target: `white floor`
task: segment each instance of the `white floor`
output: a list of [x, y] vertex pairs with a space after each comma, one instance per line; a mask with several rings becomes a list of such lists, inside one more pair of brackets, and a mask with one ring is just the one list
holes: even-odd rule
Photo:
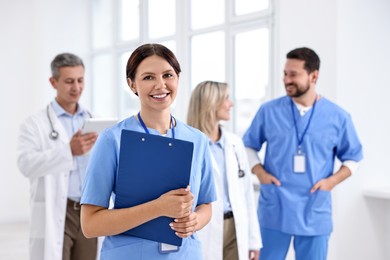
[[0, 260], [28, 260], [28, 222], [23, 222], [21, 223], [0, 224]]

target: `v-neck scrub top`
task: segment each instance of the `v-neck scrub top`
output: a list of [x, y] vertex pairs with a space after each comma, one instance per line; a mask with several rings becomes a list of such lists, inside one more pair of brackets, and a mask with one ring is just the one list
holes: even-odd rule
[[[137, 120], [132, 116], [101, 132], [91, 154], [86, 176], [81, 203], [100, 206], [108, 208], [112, 194], [114, 202], [115, 200], [115, 183], [117, 175], [119, 158], [121, 131], [124, 129], [136, 131], [145, 133], [145, 131]], [[159, 243], [157, 242], [136, 237], [121, 234], [112, 236], [108, 236], [104, 239], [101, 252], [101, 259], [113, 259], [117, 260], [126, 259], [182, 259], [193, 260], [202, 259], [201, 246], [196, 233], [184, 239], [178, 252], [164, 253], [159, 253]], [[194, 146], [190, 180], [191, 191], [194, 196], [194, 202], [193, 211], [197, 205], [214, 202], [216, 199], [216, 193], [213, 179], [211, 158], [208, 146], [208, 138], [198, 130], [187, 125], [176, 119], [175, 134], [175, 138], [187, 141], [193, 142]], [[148, 128], [150, 134], [159, 135], [158, 131]], [[166, 136], [172, 138], [172, 130], [169, 129]], [[149, 158], [151, 164], [154, 158]]]
[[281, 187], [273, 184], [261, 184], [258, 208], [258, 216], [262, 228], [274, 229], [288, 234], [312, 236], [330, 234], [333, 228], [332, 223], [332, 214], [331, 195], [329, 191], [318, 190], [311, 194], [310, 189], [320, 180], [333, 175], [335, 158], [337, 158], [342, 162], [347, 160], [358, 161], [362, 160], [362, 146], [353, 125], [350, 115], [340, 107], [323, 97], [318, 100], [309, 126], [302, 142], [302, 152], [306, 158], [306, 171], [302, 173], [294, 173], [293, 158], [297, 153], [298, 143], [294, 122], [293, 112], [297, 122], [297, 127], [300, 138], [313, 111], [313, 107], [302, 117], [296, 106], [291, 109], [291, 97], [285, 96], [266, 103], [261, 106], [250, 126], [243, 137], [244, 145], [257, 151], [266, 143], [266, 149], [263, 168], [281, 181]]

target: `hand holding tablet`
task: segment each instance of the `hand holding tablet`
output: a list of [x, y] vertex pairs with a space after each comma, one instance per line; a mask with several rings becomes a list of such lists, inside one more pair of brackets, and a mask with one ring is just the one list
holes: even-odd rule
[[110, 127], [116, 123], [117, 123], [118, 120], [114, 118], [87, 118], [82, 129], [82, 134], [90, 133], [91, 132], [95, 132], [99, 133], [106, 128]]

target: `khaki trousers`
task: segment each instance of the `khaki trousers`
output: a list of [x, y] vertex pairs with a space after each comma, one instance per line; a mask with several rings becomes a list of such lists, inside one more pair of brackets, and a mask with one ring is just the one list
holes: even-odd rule
[[64, 236], [63, 253], [63, 260], [95, 260], [97, 255], [97, 238], [87, 239], [83, 234], [81, 229], [80, 218], [80, 204], [68, 199], [67, 206], [65, 228]]
[[233, 217], [225, 219], [224, 220], [224, 228], [223, 249], [223, 259], [226, 260], [238, 260], [238, 252], [236, 234], [234, 219]]

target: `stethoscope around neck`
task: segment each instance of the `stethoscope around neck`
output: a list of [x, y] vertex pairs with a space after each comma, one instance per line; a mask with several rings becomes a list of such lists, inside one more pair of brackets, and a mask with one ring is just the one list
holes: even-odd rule
[[238, 177], [241, 178], [245, 176], [245, 172], [241, 167], [239, 159], [236, 151], [235, 146], [233, 146], [233, 148], [235, 155], [238, 166]]
[[[51, 118], [50, 115], [49, 107], [50, 105], [48, 104], [46, 109], [47, 117], [48, 118], [51, 129], [51, 132], [49, 134], [49, 138], [52, 140], [57, 140], [59, 136], [59, 132], [56, 130], [55, 129]], [[88, 110], [87, 113], [88, 113], [90, 118], [92, 118], [92, 116], [90, 112]]]
[[49, 138], [52, 140], [57, 140], [59, 136], [59, 132], [55, 130], [54, 125], [53, 127], [53, 123], [51, 119], [49, 110], [49, 106], [48, 104], [46, 109], [47, 115], [47, 117], [49, 121], [51, 129], [51, 132], [49, 134]]

